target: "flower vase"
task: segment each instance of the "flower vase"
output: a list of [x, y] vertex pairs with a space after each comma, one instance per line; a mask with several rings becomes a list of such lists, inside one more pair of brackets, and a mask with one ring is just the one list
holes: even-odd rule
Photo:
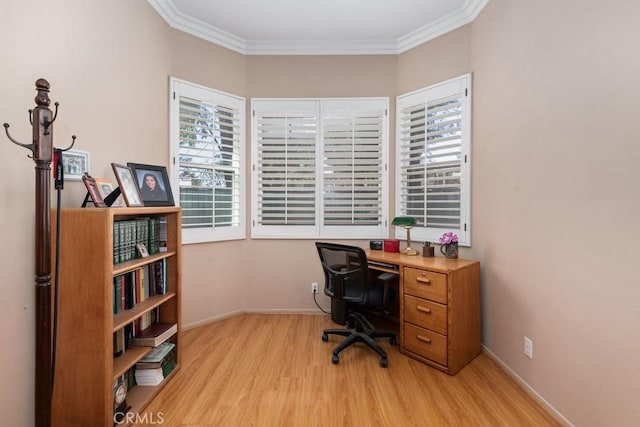
[[449, 259], [457, 259], [458, 257], [458, 242], [451, 242], [453, 243], [443, 244], [441, 245], [440, 250], [443, 256]]

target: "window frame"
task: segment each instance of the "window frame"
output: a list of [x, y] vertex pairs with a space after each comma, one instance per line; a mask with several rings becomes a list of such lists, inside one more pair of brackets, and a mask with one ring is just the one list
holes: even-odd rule
[[237, 127], [238, 137], [237, 149], [238, 163], [238, 168], [227, 166], [212, 166], [212, 169], [223, 169], [232, 171], [238, 185], [232, 188], [232, 204], [237, 206], [237, 224], [226, 226], [215, 226], [215, 215], [213, 226], [186, 228], [181, 224], [182, 238], [182, 243], [187, 244], [234, 240], [241, 240], [246, 238], [246, 147], [246, 102], [245, 98], [174, 77], [170, 77], [170, 142], [169, 146], [170, 164], [169, 170], [172, 187], [178, 191], [177, 203], [180, 207], [181, 192], [179, 175], [181, 166], [179, 159], [180, 153], [180, 95], [190, 95], [197, 99], [205, 99], [215, 105], [220, 105], [237, 111], [238, 123]]
[[[389, 97], [337, 97], [335, 98], [252, 98], [251, 103], [251, 156], [252, 160], [251, 187], [251, 237], [257, 239], [315, 239], [319, 238], [336, 239], [364, 239], [388, 237], [389, 188], [388, 173], [389, 133]], [[336, 105], [341, 103], [355, 110], [360, 106], [368, 104], [376, 106], [368, 108], [385, 110], [381, 114], [380, 146], [380, 224], [375, 226], [355, 225], [324, 225], [324, 166], [323, 157], [324, 143], [323, 139], [325, 126], [323, 120], [327, 105]], [[283, 109], [280, 114], [292, 113], [296, 107], [309, 109], [314, 105], [317, 130], [315, 137], [316, 151], [316, 159], [320, 159], [315, 164], [315, 207], [316, 221], [314, 225], [260, 225], [258, 219], [260, 210], [258, 192], [261, 191], [258, 175], [259, 169], [259, 146], [258, 121], [266, 106], [279, 104]], [[335, 107], [329, 111], [336, 111]]]
[[[406, 214], [403, 208], [403, 189], [402, 178], [404, 165], [402, 156], [403, 110], [421, 104], [425, 104], [452, 96], [457, 93], [465, 93], [462, 95], [460, 169], [460, 228], [428, 227], [413, 227], [411, 231], [412, 239], [418, 241], [428, 241], [438, 243], [439, 238], [446, 232], [455, 232], [458, 236], [460, 246], [471, 246], [471, 141], [472, 123], [471, 119], [472, 93], [472, 74], [469, 73], [401, 95], [396, 98], [396, 173], [396, 194], [395, 209], [396, 215], [401, 216]], [[406, 238], [406, 231], [400, 227], [396, 227], [395, 236], [399, 239]], [[426, 218], [428, 210], [424, 210]]]

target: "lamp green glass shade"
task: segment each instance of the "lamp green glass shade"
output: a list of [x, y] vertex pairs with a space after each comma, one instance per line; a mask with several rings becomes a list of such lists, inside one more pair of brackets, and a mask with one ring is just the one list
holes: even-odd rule
[[406, 217], [395, 217], [392, 222], [392, 225], [406, 227], [412, 227], [415, 225], [416, 221], [414, 217], [408, 217], [404, 216]]
[[405, 249], [401, 253], [408, 255], [417, 255], [418, 251], [410, 247], [411, 238], [410, 237], [410, 229], [415, 225], [416, 221], [414, 217], [408, 217], [395, 217], [392, 221], [392, 225], [403, 227], [407, 230], [407, 244]]

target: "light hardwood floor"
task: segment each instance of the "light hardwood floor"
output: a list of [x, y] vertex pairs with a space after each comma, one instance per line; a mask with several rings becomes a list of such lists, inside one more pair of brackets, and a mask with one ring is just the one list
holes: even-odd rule
[[389, 368], [380, 368], [377, 354], [360, 344], [343, 351], [338, 366], [331, 363], [331, 350], [342, 337], [330, 337], [328, 344], [321, 341], [322, 329], [336, 327], [327, 315], [245, 314], [186, 331], [183, 336], [182, 368], [144, 412], [149, 416], [161, 416], [165, 426], [493, 426], [555, 426], [560, 425], [530, 397], [487, 356], [483, 353], [455, 376], [450, 376], [405, 356], [385, 340], [380, 340], [389, 356]]

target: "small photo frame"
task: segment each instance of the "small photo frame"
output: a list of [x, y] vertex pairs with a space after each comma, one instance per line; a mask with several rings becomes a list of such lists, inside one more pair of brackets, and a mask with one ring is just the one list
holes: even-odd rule
[[175, 206], [168, 175], [167, 170], [164, 166], [159, 166], [134, 163], [127, 163], [134, 175], [143, 201], [145, 206]]
[[[88, 196], [92, 199], [95, 207], [107, 207], [99, 191], [95, 181], [93, 177], [91, 177], [88, 173], [84, 173], [82, 177], [82, 181], [83, 181], [86, 187], [88, 192]], [[88, 201], [85, 197], [85, 203]], [[82, 205], [85, 206], [85, 204]]]
[[[107, 178], [95, 177], [94, 180], [96, 184], [97, 188], [99, 192], [106, 205], [106, 198], [117, 188], [114, 184], [113, 181]], [[126, 205], [121, 194], [117, 199], [112, 203], [110, 207], [125, 207]]]
[[137, 243], [136, 246], [138, 252], [141, 258], [145, 258], [149, 257], [149, 254], [146, 247], [144, 243]]
[[144, 204], [134, 177], [132, 170], [127, 166], [115, 163], [111, 163], [112, 167], [120, 188], [122, 196], [124, 197], [125, 202], [128, 207], [139, 207], [144, 206]]
[[66, 180], [74, 180], [78, 181], [83, 180], [83, 174], [89, 172], [89, 153], [84, 151], [73, 150], [62, 151], [62, 159], [64, 178]]

